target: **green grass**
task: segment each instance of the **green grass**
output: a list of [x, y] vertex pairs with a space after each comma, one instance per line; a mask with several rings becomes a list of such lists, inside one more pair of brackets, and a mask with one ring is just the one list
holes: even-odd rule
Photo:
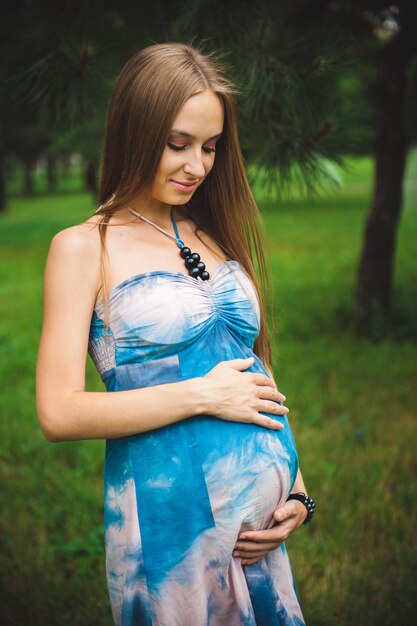
[[[327, 190], [324, 196], [313, 201], [292, 197], [272, 204], [259, 194], [270, 242], [276, 313], [275, 368], [277, 381], [287, 398], [305, 480], [318, 505], [316, 520], [293, 535], [287, 543], [304, 613], [309, 626], [345, 625], [388, 626], [413, 624], [416, 608], [416, 574], [417, 458], [415, 452], [417, 411], [415, 402], [417, 317], [415, 294], [417, 267], [414, 250], [417, 232], [417, 158], [412, 158], [408, 169], [405, 206], [398, 238], [393, 314], [385, 328], [386, 338], [374, 344], [355, 336], [347, 324], [370, 194], [372, 169], [370, 159], [351, 159], [341, 190]], [[44, 440], [36, 419], [34, 397], [34, 370], [41, 323], [42, 276], [49, 240], [56, 231], [88, 217], [92, 200], [72, 183], [54, 196], [40, 195], [26, 201], [13, 194], [8, 212], [0, 218], [0, 365], [1, 385], [0, 522], [1, 624], [29, 626], [108, 626], [112, 623], [105, 582], [102, 525], [103, 442], [49, 444]], [[98, 377], [88, 362], [87, 379], [88, 389], [103, 389]]]

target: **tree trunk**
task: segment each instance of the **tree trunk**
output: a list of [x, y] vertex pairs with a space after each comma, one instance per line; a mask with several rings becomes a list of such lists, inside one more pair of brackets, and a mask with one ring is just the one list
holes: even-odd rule
[[404, 101], [406, 82], [406, 72], [409, 58], [406, 39], [401, 32], [379, 50], [376, 65], [376, 74], [371, 95], [374, 114], [375, 138], [375, 172], [373, 200], [365, 231], [364, 244], [357, 281], [354, 317], [357, 328], [364, 332], [368, 332], [374, 311], [386, 313], [390, 305], [392, 289], [396, 234], [402, 203], [402, 187], [407, 151], [407, 145], [404, 121]]
[[35, 163], [35, 158], [27, 156], [23, 158], [23, 173], [24, 175], [22, 192], [25, 197], [29, 197], [33, 195], [33, 171]]
[[97, 178], [97, 172], [96, 163], [90, 160], [86, 162], [85, 173], [85, 182], [87, 190], [94, 194], [93, 195], [97, 196], [98, 191]]
[[47, 175], [48, 190], [50, 193], [56, 191], [57, 175], [56, 162], [57, 160], [55, 156], [48, 156], [47, 159], [46, 169]]
[[0, 213], [6, 211], [6, 199], [5, 178], [5, 153], [3, 137], [0, 127]]

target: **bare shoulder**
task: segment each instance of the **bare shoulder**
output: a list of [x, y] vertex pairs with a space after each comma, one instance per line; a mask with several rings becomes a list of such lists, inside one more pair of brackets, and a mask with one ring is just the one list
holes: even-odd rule
[[97, 225], [97, 218], [91, 218], [85, 222], [65, 229], [57, 233], [52, 239], [49, 252], [47, 264], [47, 272], [62, 275], [75, 274], [92, 284], [98, 284], [100, 277], [100, 240], [99, 231]]
[[100, 237], [96, 217], [60, 231], [52, 238], [50, 251], [56, 255], [65, 257], [68, 255], [76, 255], [82, 262], [92, 264], [99, 262], [100, 258]]
[[100, 253], [100, 245], [98, 225], [98, 221], [96, 216], [86, 221], [58, 232], [53, 238], [50, 246], [64, 252], [82, 254], [80, 255], [94, 257], [95, 254]]

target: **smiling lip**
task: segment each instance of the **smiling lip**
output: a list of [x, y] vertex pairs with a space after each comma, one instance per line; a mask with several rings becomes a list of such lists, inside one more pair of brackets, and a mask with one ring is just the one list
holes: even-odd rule
[[186, 183], [178, 181], [172, 180], [171, 179], [172, 184], [179, 190], [183, 192], [189, 192], [187, 193], [194, 191], [197, 185], [197, 182], [191, 183]]

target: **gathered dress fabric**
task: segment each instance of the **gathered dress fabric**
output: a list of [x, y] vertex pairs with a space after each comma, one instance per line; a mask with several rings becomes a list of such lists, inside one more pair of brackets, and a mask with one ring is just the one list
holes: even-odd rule
[[[244, 565], [232, 554], [239, 532], [245, 529], [268, 529], [273, 523], [273, 512], [289, 495], [298, 470], [296, 447], [287, 418], [270, 415], [284, 424], [284, 429], [276, 431], [252, 424], [225, 421], [209, 415], [197, 415], [171, 425], [136, 435], [107, 440], [104, 477], [104, 514], [107, 581], [114, 622], [119, 626], [296, 626], [304, 624], [285, 543], [253, 565]], [[253, 352], [253, 345], [259, 331], [260, 316], [257, 296], [251, 280], [237, 261], [227, 260], [215, 269], [208, 281], [197, 279], [180, 272], [154, 271], [135, 275], [116, 286], [109, 294], [109, 322], [106, 328], [104, 301], [100, 302], [93, 311], [89, 341], [89, 352], [109, 392], [114, 392], [170, 383], [203, 376], [221, 361], [254, 356], [256, 360], [248, 371], [266, 373], [263, 363]]]

